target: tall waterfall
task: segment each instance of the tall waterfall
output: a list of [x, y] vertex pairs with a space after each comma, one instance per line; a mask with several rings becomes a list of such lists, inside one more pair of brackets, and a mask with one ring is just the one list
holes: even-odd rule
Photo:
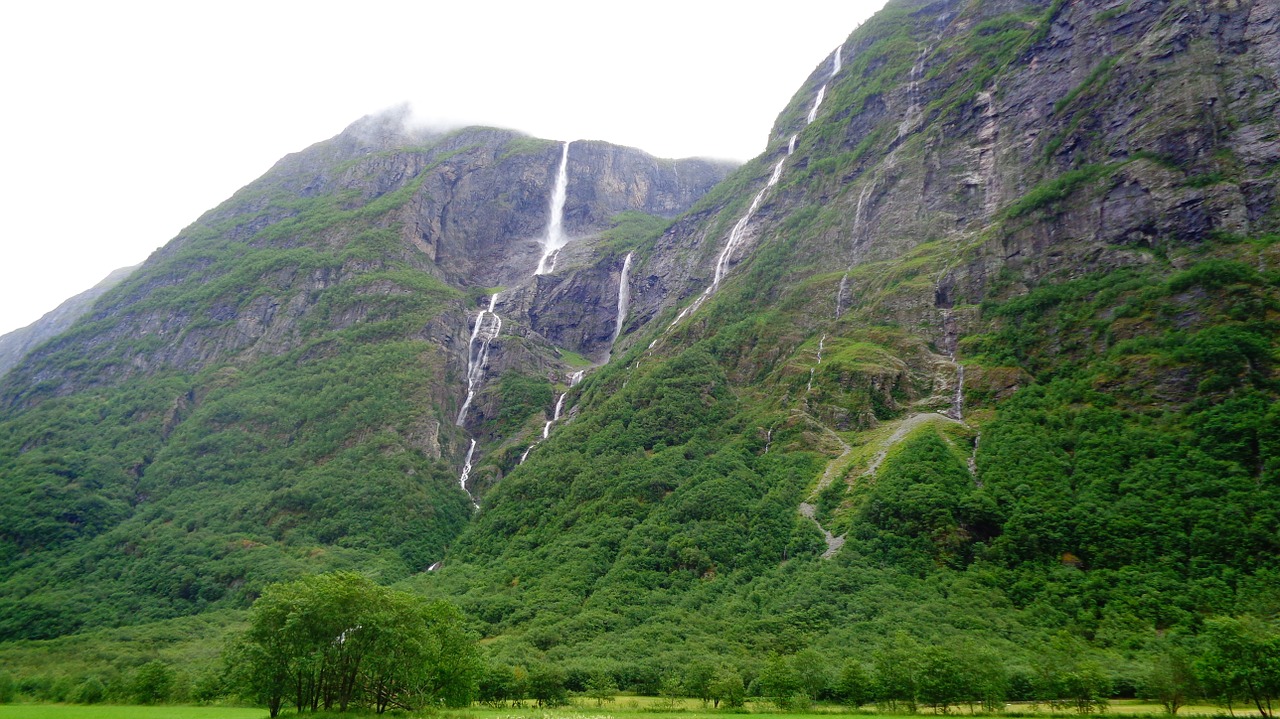
[[632, 259], [632, 253], [628, 253], [625, 258], [620, 277], [619, 283], [616, 320], [615, 327], [611, 340], [611, 344], [616, 342], [621, 333], [627, 314], [630, 297], [629, 276]]
[[464, 461], [464, 466], [459, 479], [459, 486], [470, 495], [470, 491], [467, 487], [467, 482], [472, 469], [472, 460], [477, 441], [474, 438], [470, 440], [470, 445]]
[[[769, 179], [765, 186], [757, 193], [745, 214], [734, 225], [724, 248], [718, 257], [712, 282], [695, 301], [679, 313], [669, 326], [671, 327], [678, 323], [685, 317], [698, 309], [715, 291], [728, 270], [733, 253], [743, 241], [747, 225], [762, 202], [766, 193], [779, 181], [786, 159], [794, 150], [796, 136], [792, 136], [788, 144], [788, 153], [778, 160], [774, 166]], [[650, 344], [651, 349], [657, 340]]]
[[[819, 89], [806, 119], [807, 124], [811, 124], [815, 121], [817, 112], [824, 98], [828, 83], [824, 83]], [[832, 68], [828, 78], [828, 82], [838, 73], [841, 67], [841, 52], [842, 46], [839, 46], [834, 50]]]
[[469, 342], [469, 362], [467, 375], [468, 385], [466, 398], [454, 423], [459, 426], [463, 425], [479, 384], [483, 379], [485, 368], [488, 360], [490, 344], [501, 332], [502, 320], [494, 310], [500, 293], [494, 293], [490, 298], [489, 307], [477, 316]]
[[563, 230], [563, 216], [567, 195], [567, 163], [570, 142], [565, 142], [562, 148], [562, 153], [550, 204], [550, 217], [542, 255], [534, 275], [541, 275], [554, 271], [556, 258], [560, 249], [567, 243]]

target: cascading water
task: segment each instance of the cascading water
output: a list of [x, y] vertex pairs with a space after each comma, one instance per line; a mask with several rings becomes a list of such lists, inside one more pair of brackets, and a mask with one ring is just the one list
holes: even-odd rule
[[822, 354], [826, 335], [824, 334], [820, 339], [820, 340], [817, 352], [816, 363], [810, 370], [808, 383], [806, 393], [812, 392], [812, 383], [815, 372], [817, 366], [820, 366], [822, 359]]
[[[669, 326], [673, 326], [700, 307], [708, 297], [712, 295], [727, 272], [733, 252], [742, 243], [748, 223], [762, 202], [767, 191], [775, 185], [780, 178], [786, 159], [794, 149], [795, 135], [789, 142], [787, 155], [778, 160], [773, 169], [766, 185], [755, 196], [747, 211], [734, 225], [724, 248], [718, 257], [712, 283], [694, 302], [679, 313]], [[650, 350], [656, 344], [657, 339], [649, 345]]]
[[563, 230], [563, 216], [567, 193], [567, 165], [570, 142], [565, 141], [550, 204], [550, 217], [542, 255], [534, 275], [542, 275], [554, 271], [556, 259], [559, 251], [567, 242]]
[[919, 91], [919, 81], [922, 76], [924, 62], [930, 49], [927, 45], [922, 47], [910, 72], [908, 88], [908, 107], [898, 127], [898, 138], [900, 139], [911, 131], [921, 115]]
[[[541, 439], [532, 444], [525, 450], [520, 459], [518, 464], [523, 464], [534, 447], [541, 443], [541, 441], [549, 438], [550, 429], [554, 423], [558, 422], [561, 417], [564, 403], [568, 393], [564, 392], [559, 395], [555, 404], [552, 417], [544, 423], [544, 427], [541, 435]], [[571, 388], [580, 382], [583, 378], [586, 370], [582, 370], [569, 375], [570, 382], [569, 387]]]
[[[467, 395], [454, 424], [460, 426], [464, 425], [468, 411], [483, 376], [488, 359], [490, 344], [501, 332], [502, 320], [494, 310], [500, 293], [494, 293], [490, 299], [489, 307], [478, 315], [469, 341], [469, 362], [467, 375], [468, 383]], [[486, 317], [492, 317], [490, 321], [486, 322]]]
[[616, 342], [620, 335], [626, 318], [630, 298], [629, 275], [632, 259], [632, 253], [628, 253], [625, 258], [619, 282], [617, 309], [615, 328], [611, 340], [611, 344]]
[[957, 379], [952, 402], [952, 409], [951, 414], [953, 418], [959, 421], [963, 419], [963, 399], [964, 367], [962, 364], [957, 364]]
[[847, 285], [849, 272], [847, 269], [841, 279], [838, 289], [836, 301], [835, 316], [837, 320], [841, 317], [843, 307], [842, 305], [844, 296], [847, 291]]
[[826, 86], [825, 84], [820, 87], [813, 104], [807, 116], [806, 121], [807, 124], [812, 124], [815, 120], [818, 109], [825, 95]]
[[[865, 224], [864, 206], [867, 199], [874, 190], [879, 180], [878, 174], [874, 179], [864, 184], [859, 194], [855, 208], [852, 236], [855, 245], [865, 239], [864, 222]], [[841, 280], [836, 299], [835, 319], [839, 319], [843, 310], [843, 299], [847, 291], [847, 283], [849, 275], [852, 269], [852, 264], [846, 270]]]
[[[816, 95], [815, 99], [806, 119], [806, 123], [810, 124], [815, 121], [818, 109], [824, 99], [827, 86], [825, 82], [819, 89]], [[841, 51], [842, 47], [838, 46], [834, 51], [832, 69], [828, 78], [828, 82], [838, 73], [841, 67]]]
[[470, 495], [470, 491], [467, 487], [467, 482], [472, 469], [472, 460], [476, 445], [476, 441], [474, 438], [470, 440], [470, 445], [464, 461], [464, 466], [459, 479], [459, 486]]
[[556, 402], [552, 419], [545, 422], [542, 434], [543, 439], [549, 438], [549, 432], [552, 425], [559, 420], [565, 398], [568, 393], [561, 393]]

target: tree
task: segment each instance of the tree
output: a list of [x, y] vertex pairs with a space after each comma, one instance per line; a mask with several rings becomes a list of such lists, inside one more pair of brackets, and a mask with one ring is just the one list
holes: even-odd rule
[[537, 703], [539, 707], [547, 707], [560, 706], [567, 703], [568, 695], [565, 685], [566, 679], [566, 673], [559, 665], [544, 662], [533, 664], [528, 671], [528, 678], [529, 694]]
[[102, 702], [106, 697], [106, 687], [98, 677], [94, 676], [90, 676], [75, 688], [70, 699], [73, 702], [79, 704], [96, 704]]
[[1173, 715], [1197, 693], [1197, 684], [1190, 658], [1182, 647], [1166, 642], [1157, 648], [1142, 679], [1142, 692], [1146, 698], [1157, 700], [1164, 708], [1167, 713]]
[[717, 670], [709, 686], [709, 691], [714, 707], [718, 708], [722, 702], [728, 708], [741, 708], [745, 702], [745, 688], [742, 676], [736, 670], [726, 667], [722, 667]]
[[939, 645], [932, 645], [925, 648], [921, 655], [920, 669], [917, 684], [918, 697], [920, 701], [934, 708], [935, 713], [948, 713], [950, 706], [963, 703], [971, 690], [967, 668], [963, 663], [961, 657], [947, 647]]
[[777, 655], [773, 655], [768, 659], [757, 680], [761, 696], [768, 699], [781, 709], [786, 710], [797, 708], [807, 703], [808, 696], [805, 692], [805, 685], [791, 658]]
[[812, 700], [818, 700], [828, 697], [833, 682], [830, 669], [830, 660], [813, 648], [806, 648], [796, 653], [791, 659], [791, 663], [795, 672], [799, 676], [802, 692]]
[[874, 655], [874, 674], [876, 689], [876, 701], [893, 711], [897, 711], [901, 707], [914, 714], [917, 708], [918, 689], [920, 670], [920, 648], [916, 640], [899, 631], [892, 639], [878, 649]]
[[1201, 657], [1195, 664], [1195, 670], [1208, 693], [1229, 706], [1236, 698], [1254, 704], [1264, 718], [1274, 716], [1274, 703], [1280, 696], [1280, 633], [1273, 627], [1253, 617], [1236, 618], [1216, 618], [1206, 621]]
[[701, 700], [705, 706], [711, 699], [710, 685], [714, 678], [716, 670], [712, 664], [704, 660], [699, 660], [689, 664], [685, 670], [682, 683], [684, 691], [688, 696]]
[[136, 673], [131, 684], [131, 692], [135, 701], [140, 704], [149, 704], [162, 703], [168, 699], [174, 680], [173, 670], [166, 664], [156, 659], [141, 666]]
[[850, 658], [842, 667], [836, 685], [837, 700], [849, 707], [855, 709], [874, 700], [874, 684], [871, 677], [861, 662]]
[[617, 692], [617, 686], [611, 674], [605, 671], [597, 669], [591, 675], [588, 681], [587, 695], [596, 701], [598, 707], [613, 700]]
[[267, 587], [252, 609], [249, 628], [226, 655], [233, 679], [246, 697], [266, 705], [272, 717], [277, 716], [287, 696], [299, 712], [367, 706], [380, 714], [390, 708], [411, 709], [434, 704], [462, 707], [473, 699], [481, 666], [475, 642], [466, 635], [459, 610], [444, 602], [428, 603], [413, 595], [384, 588], [357, 574], [338, 572]]

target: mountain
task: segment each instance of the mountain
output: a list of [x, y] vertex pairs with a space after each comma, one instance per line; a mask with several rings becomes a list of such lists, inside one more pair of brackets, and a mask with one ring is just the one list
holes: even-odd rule
[[95, 300], [107, 291], [125, 279], [137, 266], [116, 269], [91, 288], [70, 298], [32, 324], [0, 336], [0, 376], [19, 363], [24, 356], [37, 346], [69, 329], [75, 321], [88, 312]]
[[[703, 160], [660, 161], [636, 150], [595, 142], [572, 143], [562, 229], [574, 242], [561, 253], [555, 275], [534, 276], [564, 145], [503, 130], [471, 128], [444, 134], [405, 129], [403, 111], [362, 119], [336, 137], [287, 158], [181, 233], [93, 306], [72, 329], [34, 351], [6, 377], [0, 392], [4, 410], [0, 472], [7, 484], [2, 515], [4, 637], [50, 637], [89, 627], [174, 616], [246, 603], [264, 583], [308, 571], [354, 566], [387, 580], [422, 570], [439, 559], [469, 518], [471, 503], [457, 482], [470, 437], [517, 425], [542, 408], [529, 402], [550, 393], [553, 381], [606, 354], [615, 321], [618, 274], [635, 232], [685, 210], [732, 167]], [[454, 424], [468, 391], [469, 328], [492, 286], [503, 285], [505, 326], [488, 359], [493, 381], [479, 382], [465, 427]], [[575, 312], [542, 310], [548, 296], [572, 296]]]
[[663, 161], [598, 142], [551, 143], [492, 128], [414, 134], [395, 115], [368, 119], [282, 163], [170, 242], [69, 331], [32, 354], [0, 383], [0, 473], [5, 479], [0, 637], [35, 637], [245, 605], [266, 581], [348, 566], [463, 606], [495, 663], [555, 662], [569, 667], [571, 685], [604, 670], [627, 689], [658, 691], [666, 667], [725, 661], [756, 677], [767, 658], [815, 652], [828, 664], [922, 641], [1009, 662], [1025, 695], [1039, 672], [1095, 658], [1125, 692], [1156, 638], [1197, 635], [1213, 615], [1280, 613], [1280, 417], [1276, 363], [1280, 312], [1275, 167], [1280, 151], [1280, 6], [1268, 1], [894, 0], [818, 65], [774, 123], [765, 153], [737, 169], [703, 161]]

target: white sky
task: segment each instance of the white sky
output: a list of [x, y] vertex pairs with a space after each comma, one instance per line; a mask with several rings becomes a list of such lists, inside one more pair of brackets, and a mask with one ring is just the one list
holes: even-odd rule
[[408, 100], [423, 118], [504, 126], [555, 139], [602, 139], [670, 157], [697, 155], [747, 160], [761, 151], [773, 120], [810, 72], [885, 0], [793, 0], [771, 3], [737, 0], [546, 1], [439, 0], [284, 1], [172, 0], [168, 2], [21, 0], [0, 7], [0, 135], [9, 145], [0, 174], [0, 334], [30, 323], [65, 299], [93, 285], [115, 268], [138, 263], [200, 215], [267, 170], [279, 157], [334, 135], [361, 116]]

